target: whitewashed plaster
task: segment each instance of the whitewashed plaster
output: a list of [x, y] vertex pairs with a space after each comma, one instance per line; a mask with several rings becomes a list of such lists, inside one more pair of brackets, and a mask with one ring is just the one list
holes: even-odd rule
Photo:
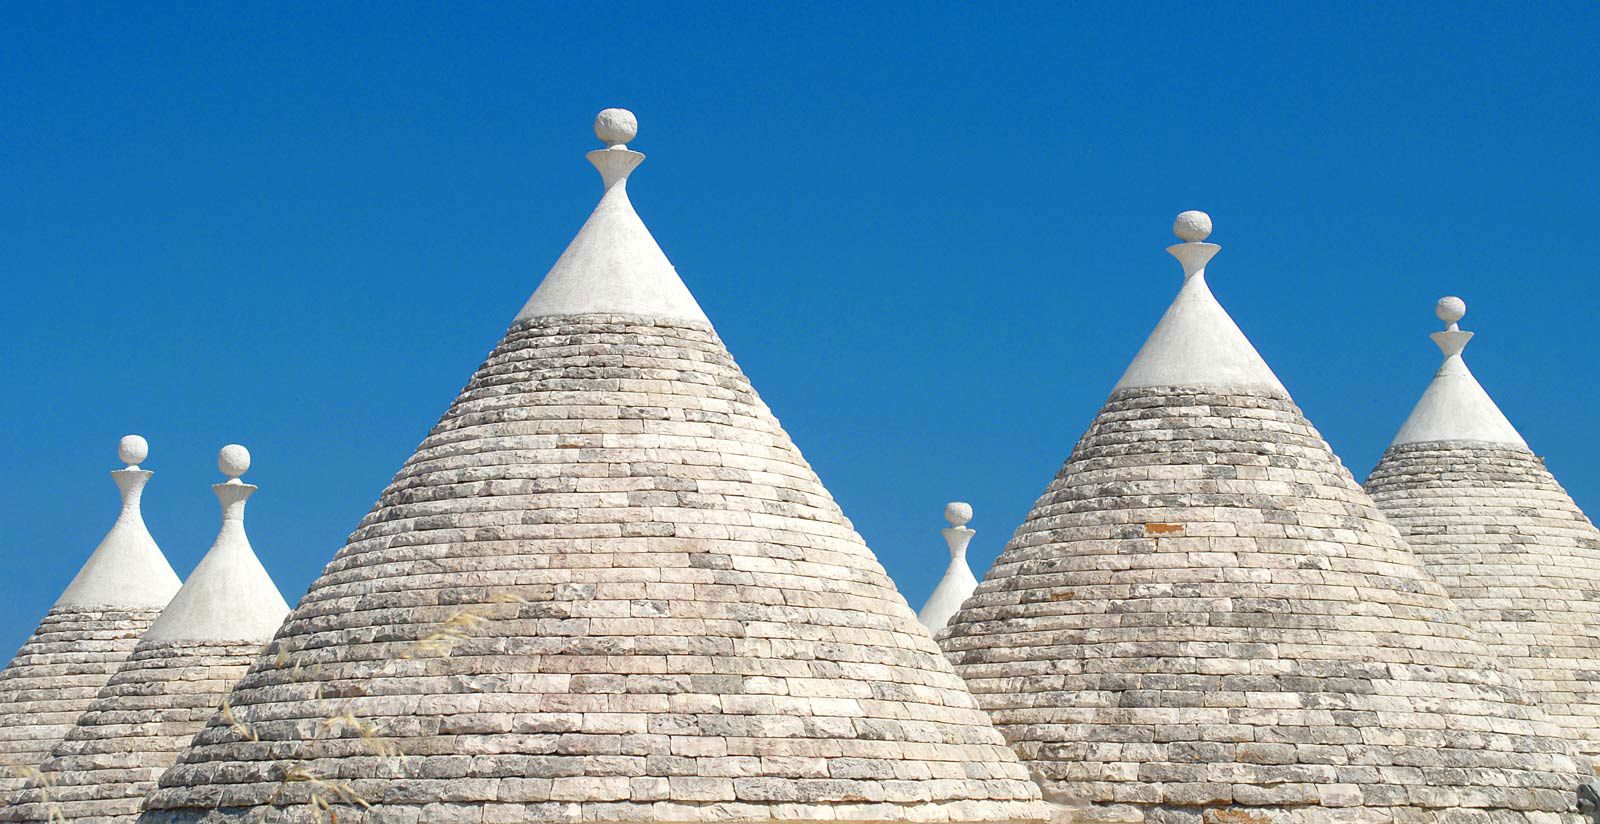
[[597, 207], [517, 316], [517, 320], [534, 317], [592, 314], [627, 314], [709, 323], [701, 308], [634, 209], [626, 191], [627, 177], [645, 158], [644, 154], [627, 149], [625, 144], [635, 136], [638, 126], [632, 114], [620, 109], [606, 109], [596, 118], [595, 132], [609, 148], [589, 152], [586, 157], [600, 171], [606, 191]]
[[222, 508], [222, 527], [211, 548], [144, 637], [148, 642], [193, 641], [267, 641], [272, 637], [290, 609], [250, 545], [243, 520], [246, 501], [258, 488], [238, 479], [250, 466], [250, 456], [244, 447], [235, 444], [226, 446], [219, 454], [219, 468], [230, 480], [213, 486]]
[[130, 434], [119, 443], [119, 456], [127, 468], [110, 472], [119, 489], [122, 500], [120, 512], [112, 527], [56, 602], [55, 606], [162, 608], [178, 592], [181, 582], [146, 527], [141, 510], [142, 492], [154, 473], [137, 467], [148, 456], [148, 445], [143, 437]]
[[941, 630], [979, 584], [966, 559], [967, 548], [976, 531], [965, 526], [972, 517], [971, 505], [963, 502], [952, 502], [946, 505], [945, 516], [951, 527], [941, 530], [949, 549], [950, 561], [945, 573], [919, 613], [917, 618], [933, 634]]
[[1444, 355], [1444, 361], [1394, 439], [1392, 445], [1442, 441], [1499, 443], [1527, 448], [1527, 444], [1465, 364], [1462, 352], [1475, 333], [1460, 330], [1457, 323], [1465, 314], [1465, 303], [1456, 297], [1441, 298], [1436, 307], [1436, 315], [1447, 324], [1447, 328], [1430, 336]]
[[1202, 241], [1210, 234], [1211, 220], [1203, 211], [1181, 213], [1173, 229], [1184, 242], [1166, 249], [1182, 264], [1186, 278], [1179, 293], [1116, 386], [1115, 390], [1146, 387], [1195, 386], [1238, 388], [1266, 388], [1280, 393], [1286, 392], [1276, 376], [1211, 292], [1205, 278], [1205, 266], [1222, 247]]

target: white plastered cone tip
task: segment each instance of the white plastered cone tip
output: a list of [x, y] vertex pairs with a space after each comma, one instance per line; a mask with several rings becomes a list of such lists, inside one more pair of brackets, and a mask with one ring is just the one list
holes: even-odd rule
[[57, 601], [55, 606], [124, 608], [160, 608], [166, 605], [180, 588], [181, 582], [149, 532], [142, 517], [142, 494], [153, 473], [137, 465], [148, 457], [149, 447], [145, 438], [128, 434], [119, 440], [118, 457], [126, 467], [110, 472], [121, 493], [121, 507], [116, 521]]
[[601, 111], [594, 121], [594, 132], [607, 148], [588, 152], [587, 157], [601, 174], [605, 191], [598, 205], [516, 317], [517, 322], [532, 318], [598, 314], [629, 315], [710, 324], [707, 318], [633, 207], [627, 192], [628, 177], [646, 157], [625, 145], [637, 135], [637, 118], [625, 109], [609, 108]]
[[1182, 264], [1185, 280], [1180, 292], [1114, 388], [1194, 387], [1216, 389], [1255, 389], [1287, 394], [1280, 381], [1212, 293], [1205, 277], [1206, 266], [1222, 247], [1205, 241], [1213, 230], [1211, 218], [1204, 212], [1192, 210], [1178, 214], [1172, 229], [1182, 242], [1168, 247], [1167, 251]]
[[944, 515], [950, 526], [941, 530], [951, 557], [946, 572], [918, 614], [918, 620], [932, 634], [938, 633], [977, 587], [978, 582], [966, 559], [966, 550], [976, 531], [966, 526], [973, 516], [971, 504], [957, 501], [946, 504]]
[[1527, 448], [1526, 442], [1464, 363], [1463, 352], [1475, 333], [1459, 329], [1459, 321], [1465, 316], [1466, 304], [1460, 297], [1446, 296], [1435, 302], [1435, 316], [1446, 325], [1444, 330], [1430, 335], [1445, 358], [1432, 380], [1390, 445], [1435, 442], [1469, 442], [1499, 444]]
[[212, 486], [222, 508], [222, 525], [215, 542], [174, 598], [143, 638], [155, 642], [211, 642], [256, 641], [265, 643], [276, 631], [290, 609], [254, 552], [244, 526], [245, 504], [258, 487], [242, 482], [238, 477], [248, 470], [252, 459], [246, 447], [230, 443], [218, 452], [218, 469], [230, 480]]

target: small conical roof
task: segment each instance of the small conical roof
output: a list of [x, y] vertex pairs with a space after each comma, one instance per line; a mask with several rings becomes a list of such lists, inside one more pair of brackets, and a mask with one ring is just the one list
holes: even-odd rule
[[1432, 442], [1482, 442], [1526, 448], [1526, 443], [1468, 368], [1462, 356], [1463, 350], [1475, 333], [1459, 330], [1458, 322], [1465, 313], [1465, 303], [1456, 297], [1444, 297], [1436, 304], [1436, 315], [1447, 324], [1446, 330], [1430, 335], [1445, 356], [1437, 373], [1393, 440], [1392, 445]]
[[132, 824], [137, 818], [144, 798], [208, 719], [270, 638], [289, 609], [251, 549], [243, 524], [244, 503], [257, 488], [238, 479], [249, 466], [249, 453], [236, 443], [223, 448], [218, 466], [230, 480], [213, 486], [223, 509], [222, 527], [212, 547], [173, 600], [43, 764], [40, 775], [19, 792], [15, 803], [0, 811], [0, 822], [84, 822], [99, 824]]
[[1367, 480], [1367, 490], [1490, 645], [1556, 722], [1568, 729], [1586, 754], [1600, 754], [1600, 596], [1600, 533], [1507, 421], [1464, 365], [1461, 351], [1471, 334], [1456, 327], [1466, 308], [1458, 297], [1441, 299], [1438, 313], [1450, 328], [1433, 336], [1444, 351], [1445, 363], [1397, 438]]
[[0, 765], [12, 768], [0, 770], [0, 802], [9, 801], [27, 773], [35, 770], [63, 737], [182, 584], [146, 528], [141, 511], [142, 492], [153, 473], [137, 466], [149, 455], [146, 439], [132, 434], [121, 439], [118, 455], [127, 466], [111, 473], [121, 493], [122, 506], [114, 525], [0, 677]]
[[259, 814], [308, 821], [307, 801], [375, 805], [368, 821], [896, 821], [1029, 822], [1044, 818], [1037, 788], [697, 309], [642, 227], [620, 188], [642, 157], [622, 146], [634, 132], [632, 115], [607, 111], [596, 130], [611, 147], [589, 154], [606, 179], [602, 206], [434, 429], [404, 466], [229, 698], [235, 723], [218, 718], [199, 734], [147, 801], [148, 821], [197, 822]]
[[[1135, 822], [1251, 820], [1298, 824], [1334, 821], [1550, 821], [1575, 808], [1577, 783], [1587, 764], [1509, 676], [1332, 452], [1228, 321], [1222, 331], [1197, 325], [1166, 328], [1159, 352], [1208, 351], [1232, 360], [1228, 370], [1199, 359], [1117, 387], [979, 587], [938, 637], [951, 659], [1053, 800], [1084, 807], [1085, 820]], [[1211, 221], [1180, 217], [1182, 243], [1170, 249], [1192, 283], [1216, 248], [1202, 242]], [[1178, 300], [1196, 299], [1188, 286]]]
[[941, 530], [949, 550], [950, 560], [945, 573], [918, 614], [919, 621], [932, 633], [938, 633], [977, 586], [977, 581], [966, 560], [966, 550], [976, 531], [966, 526], [972, 516], [971, 505], [964, 502], [950, 502], [945, 509], [945, 516], [950, 526]]
[[222, 528], [214, 543], [184, 585], [144, 637], [146, 641], [161, 642], [201, 641], [205, 642], [238, 641], [259, 645], [270, 639], [290, 609], [252, 548], [243, 524], [245, 504], [257, 488], [238, 479], [250, 466], [249, 452], [242, 446], [230, 443], [219, 454], [219, 469], [230, 481], [212, 486], [223, 508]]

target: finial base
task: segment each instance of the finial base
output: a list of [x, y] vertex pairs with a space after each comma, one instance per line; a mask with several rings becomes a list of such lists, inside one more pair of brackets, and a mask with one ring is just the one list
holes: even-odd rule
[[1208, 263], [1221, 249], [1220, 245], [1212, 243], [1195, 241], [1177, 244], [1167, 247], [1166, 251], [1178, 260], [1183, 267], [1186, 280], [1191, 277], [1203, 271]]

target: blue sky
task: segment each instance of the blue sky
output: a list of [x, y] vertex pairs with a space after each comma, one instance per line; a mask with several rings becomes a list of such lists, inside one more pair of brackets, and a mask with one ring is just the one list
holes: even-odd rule
[[1431, 305], [1443, 293], [1466, 298], [1472, 368], [1582, 506], [1600, 508], [1592, 239], [1599, 222], [1599, 10], [1592, 4], [1198, 4], [380, 4], [12, 4], [0, 11], [0, 319], [6, 342], [0, 361], [0, 515], [9, 567], [0, 591], [0, 648], [19, 646], [115, 517], [115, 441], [137, 431], [152, 443], [145, 517], [176, 569], [186, 575], [216, 535], [215, 450], [236, 440], [254, 452], [251, 541], [294, 603], [477, 366], [599, 198], [590, 120], [605, 105], [636, 110], [646, 162], [629, 185], [634, 202], [748, 374], [915, 606], [944, 568], [943, 502], [972, 501], [975, 565], [987, 566], [1066, 455], [1177, 289], [1182, 274], [1163, 251], [1178, 210], [1209, 210], [1223, 251], [1209, 270], [1214, 290], [1358, 478], [1366, 474], [1437, 366]]

